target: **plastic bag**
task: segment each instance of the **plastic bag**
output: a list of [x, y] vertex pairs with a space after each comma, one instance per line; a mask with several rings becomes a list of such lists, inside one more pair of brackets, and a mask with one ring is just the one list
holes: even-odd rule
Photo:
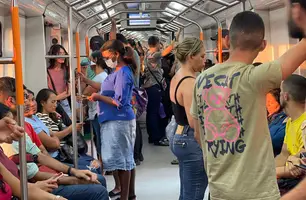
[[169, 141], [171, 140], [171, 139], [174, 135], [176, 131], [178, 125], [177, 124], [174, 116], [172, 116], [170, 123], [167, 125], [166, 130], [166, 136]]

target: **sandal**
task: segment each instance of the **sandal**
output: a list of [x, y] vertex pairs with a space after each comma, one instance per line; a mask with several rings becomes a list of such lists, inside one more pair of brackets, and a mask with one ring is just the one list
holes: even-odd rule
[[[130, 200], [136, 200], [136, 195], [132, 196], [131, 196], [127, 199]], [[116, 200], [120, 200], [120, 197], [116, 199]]]
[[[109, 197], [113, 198], [120, 195], [120, 192], [115, 193], [112, 191], [109, 192]], [[120, 200], [120, 198], [118, 199]]]

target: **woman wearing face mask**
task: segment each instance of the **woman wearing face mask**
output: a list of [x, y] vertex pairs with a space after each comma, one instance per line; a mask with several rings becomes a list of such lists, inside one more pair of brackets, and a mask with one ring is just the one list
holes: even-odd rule
[[[82, 77], [81, 80], [88, 85], [83, 91], [83, 95], [88, 96], [101, 90], [101, 85], [104, 81], [110, 72], [111, 71], [109, 67], [106, 64], [102, 56], [100, 51], [96, 51], [92, 53], [92, 58], [95, 63], [91, 62], [90, 66], [91, 70], [93, 70], [95, 74], [93, 80], [91, 80], [83, 75], [81, 74]], [[91, 120], [94, 131], [95, 137], [95, 142], [99, 159], [101, 158], [101, 147], [100, 130], [100, 126], [98, 118], [97, 103], [98, 102], [90, 102], [88, 103], [89, 109], [88, 113], [89, 115], [89, 120]]]
[[205, 171], [202, 151], [200, 146], [195, 139], [193, 125], [194, 125], [193, 118], [190, 113], [190, 109], [192, 101], [193, 90], [189, 89], [195, 84], [196, 73], [201, 71], [204, 67], [203, 64], [205, 57], [205, 50], [203, 42], [197, 38], [186, 38], [184, 41], [177, 45], [175, 49], [175, 55], [177, 60], [180, 64], [180, 68], [172, 79], [170, 87], [170, 100], [171, 98], [173, 112], [178, 126], [176, 133], [170, 140], [171, 151], [175, 154], [179, 161], [181, 189], [180, 190], [180, 200], [203, 200], [205, 191], [208, 184], [207, 176]]
[[266, 105], [268, 113], [268, 120], [270, 133], [272, 141], [274, 156], [275, 158], [281, 152], [285, 135], [285, 132], [286, 124], [285, 120], [287, 117], [280, 105], [280, 89], [278, 88], [273, 90], [272, 90], [267, 94], [266, 99]]
[[[48, 88], [54, 91], [58, 94], [56, 98], [56, 100], [60, 102], [61, 105], [67, 114], [71, 117], [71, 110], [69, 102], [68, 97], [70, 97], [69, 82], [69, 66], [65, 58], [59, 58], [55, 59], [50, 59], [49, 64], [49, 66], [47, 70], [48, 74]], [[65, 50], [63, 46], [56, 44], [58, 45], [54, 45], [50, 48], [49, 55], [68, 55], [67, 51]]]
[[126, 47], [118, 40], [110, 40], [105, 43], [101, 49], [102, 55], [108, 67], [115, 69], [115, 71], [109, 75], [102, 84], [100, 94], [93, 93], [89, 99], [95, 101], [99, 101], [99, 109], [98, 114], [101, 125], [101, 150], [103, 153], [102, 162], [105, 171], [114, 171], [118, 170], [118, 174], [120, 179], [121, 193], [120, 200], [135, 200], [135, 176], [134, 147], [136, 132], [136, 124], [135, 115], [131, 104], [132, 96], [132, 92], [134, 85], [134, 75], [137, 69], [137, 67], [133, 55], [134, 53], [132, 48]]

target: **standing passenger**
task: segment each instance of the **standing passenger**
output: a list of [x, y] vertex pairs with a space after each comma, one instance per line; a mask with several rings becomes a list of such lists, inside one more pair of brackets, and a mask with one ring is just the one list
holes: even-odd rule
[[201, 73], [196, 82], [194, 92], [193, 103], [191, 111], [195, 122], [195, 134], [203, 149], [206, 171], [209, 178], [209, 187], [212, 200], [227, 200], [231, 199], [238, 200], [278, 200], [280, 195], [276, 179], [276, 173], [272, 146], [268, 126], [267, 113], [265, 105], [266, 95], [271, 89], [279, 88], [282, 81], [292, 74], [306, 58], [306, 41], [302, 40], [299, 44], [292, 48], [277, 60], [255, 67], [252, 63], [259, 53], [265, 49], [266, 43], [264, 22], [258, 14], [250, 11], [238, 13], [234, 18], [229, 31], [230, 37], [230, 57], [225, 63], [219, 64]]
[[203, 156], [201, 148], [194, 137], [194, 125], [192, 116], [190, 114], [190, 109], [192, 101], [192, 90], [190, 90], [190, 86], [195, 84], [196, 72], [200, 72], [203, 68], [203, 64], [205, 57], [205, 51], [203, 42], [196, 38], [187, 38], [175, 48], [176, 54], [175, 52], [176, 59], [180, 62], [181, 67], [171, 81], [170, 90], [170, 100], [171, 98], [173, 112], [178, 126], [176, 133], [170, 146], [173, 152], [177, 157], [179, 162], [181, 187], [180, 192], [180, 200], [203, 200], [206, 186], [207, 187], [208, 182], [207, 177], [204, 167]]
[[101, 87], [102, 89], [100, 94], [93, 93], [89, 100], [99, 101], [99, 109], [98, 113], [101, 126], [101, 150], [103, 154], [102, 160], [105, 171], [113, 171], [118, 170], [118, 174], [120, 179], [121, 191], [121, 200], [132, 200], [136, 199], [135, 192], [135, 165], [133, 153], [136, 134], [136, 124], [135, 115], [131, 105], [132, 95], [132, 91], [134, 87], [134, 74], [136, 73], [137, 67], [133, 58], [133, 50], [129, 47], [125, 47], [119, 40], [110, 40], [104, 44], [101, 50], [106, 63], [109, 67], [116, 70], [106, 78]]
[[[70, 118], [71, 118], [71, 110], [68, 98], [70, 97], [69, 76], [69, 64], [68, 64], [66, 59], [64, 58], [59, 58], [55, 59], [50, 59], [50, 61], [49, 66], [47, 70], [48, 74], [48, 88], [56, 92], [57, 94], [56, 100], [59, 101], [61, 105]], [[50, 48], [49, 55], [68, 55], [67, 51], [65, 50], [63, 46], [56, 44], [58, 45], [54, 45]]]

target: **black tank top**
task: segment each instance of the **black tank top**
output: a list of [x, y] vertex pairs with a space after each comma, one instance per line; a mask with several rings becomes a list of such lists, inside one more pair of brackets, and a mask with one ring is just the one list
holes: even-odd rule
[[178, 89], [182, 82], [186, 79], [191, 78], [195, 79], [194, 77], [190, 76], [186, 76], [182, 78], [177, 85], [176, 89], [175, 90], [175, 104], [174, 102], [170, 102], [172, 103], [172, 107], [175, 118], [178, 125], [184, 126], [189, 125], [187, 116], [185, 110], [185, 108], [178, 103], [177, 98], [177, 93]]

